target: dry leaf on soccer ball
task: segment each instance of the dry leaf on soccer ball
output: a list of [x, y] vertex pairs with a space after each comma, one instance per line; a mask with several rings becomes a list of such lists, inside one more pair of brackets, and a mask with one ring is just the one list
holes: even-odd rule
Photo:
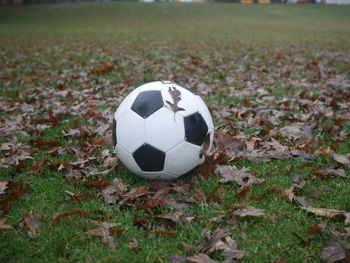
[[166, 101], [174, 112], [175, 114], [178, 111], [184, 111], [186, 110], [178, 106], [178, 104], [181, 99], [181, 92], [174, 87], [172, 89], [170, 86], [168, 91], [171, 96], [174, 102]]

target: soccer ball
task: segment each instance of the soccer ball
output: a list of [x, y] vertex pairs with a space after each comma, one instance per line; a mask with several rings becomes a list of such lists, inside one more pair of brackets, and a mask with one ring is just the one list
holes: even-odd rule
[[149, 179], [166, 180], [175, 179], [191, 171], [200, 164], [204, 162], [204, 157], [201, 153], [205, 140], [208, 153], [212, 145], [214, 129], [213, 122], [209, 111], [202, 99], [187, 88], [170, 81], [157, 81], [142, 85], [131, 92], [122, 102], [114, 115], [113, 126], [113, 133], [115, 150], [119, 158], [127, 168], [137, 175]]

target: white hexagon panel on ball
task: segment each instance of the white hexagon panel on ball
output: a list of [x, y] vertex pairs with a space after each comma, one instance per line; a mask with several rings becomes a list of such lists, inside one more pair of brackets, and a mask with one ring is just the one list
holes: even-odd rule
[[157, 81], [145, 84], [134, 90], [121, 104], [116, 113], [114, 122], [116, 127], [113, 131], [113, 136], [116, 141], [116, 151], [118, 156], [128, 169], [141, 176], [148, 179], [166, 180], [175, 179], [189, 172], [204, 161], [204, 157], [199, 154], [203, 147], [205, 139], [209, 136], [211, 148], [213, 138], [214, 126], [209, 111], [204, 103], [199, 96], [190, 91], [190, 89], [169, 81]]
[[178, 177], [187, 173], [193, 169], [193, 168], [201, 163], [200, 153], [201, 147], [185, 141], [171, 150], [166, 154], [164, 170]]
[[133, 103], [139, 92], [135, 89], [124, 99], [118, 108], [115, 114], [114, 115], [115, 119], [119, 119], [122, 114], [123, 113], [131, 108], [131, 106]]
[[150, 82], [142, 85], [137, 88], [138, 91], [139, 89], [139, 92], [151, 90], [157, 90], [161, 91], [164, 87], [163, 83], [160, 81], [153, 81], [155, 82]]
[[133, 110], [128, 109], [122, 113], [120, 117], [116, 121], [116, 134], [117, 144], [130, 153], [132, 153], [140, 146], [145, 143], [144, 130], [144, 119], [137, 114]]
[[168, 151], [182, 142], [185, 138], [184, 123], [183, 117], [179, 114], [177, 114], [167, 108], [163, 107], [150, 116], [145, 120], [145, 141], [151, 145], [163, 151], [164, 153]]
[[173, 175], [170, 174], [164, 171], [160, 171], [162, 172], [142, 172], [141, 177], [146, 178], [144, 179], [157, 180], [172, 180], [177, 178], [177, 176]]
[[134, 159], [131, 153], [128, 152], [119, 145], [117, 144], [116, 148], [116, 152], [119, 158], [127, 168], [135, 173], [135, 174], [140, 175], [141, 175], [142, 171], [141, 170]]

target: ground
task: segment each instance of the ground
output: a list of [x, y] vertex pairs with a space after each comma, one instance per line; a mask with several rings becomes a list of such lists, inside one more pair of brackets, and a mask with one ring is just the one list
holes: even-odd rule
[[[238, 259], [242, 262], [332, 262], [336, 259], [349, 260], [350, 182], [350, 139], [349, 110], [350, 92], [350, 7], [317, 5], [273, 5], [201, 4], [82, 3], [16, 7], [1, 7], [0, 12], [0, 100], [1, 104], [0, 175], [0, 262], [11, 262], [208, 262]], [[211, 110], [216, 128], [215, 145], [205, 164], [190, 176], [174, 182], [151, 182], [132, 176], [112, 154], [111, 116], [121, 101], [132, 89], [145, 82], [167, 79], [188, 86], [201, 95]]]

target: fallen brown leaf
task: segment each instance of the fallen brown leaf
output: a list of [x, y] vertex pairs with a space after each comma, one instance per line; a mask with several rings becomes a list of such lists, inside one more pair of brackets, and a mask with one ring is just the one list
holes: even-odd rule
[[176, 232], [162, 231], [155, 231], [151, 233], [156, 236], [169, 236], [174, 237], [172, 236], [177, 236], [177, 233]]
[[273, 261], [270, 263], [286, 263], [287, 261], [288, 260], [284, 257], [282, 256]]
[[229, 236], [228, 236], [223, 239], [225, 240], [219, 240], [221, 241], [217, 242], [213, 248], [215, 247], [216, 248], [212, 250], [222, 250], [223, 255], [226, 257], [226, 261], [231, 261], [234, 259], [240, 259], [247, 255], [249, 253], [248, 251], [238, 250], [236, 241], [235, 241]]
[[298, 234], [293, 232], [292, 235], [296, 237], [300, 242], [300, 245], [304, 247], [308, 246], [310, 245], [310, 241], [308, 240], [306, 240], [303, 238]]
[[209, 222], [222, 223], [225, 216], [225, 215], [222, 214], [211, 218], [208, 220]]
[[170, 262], [173, 263], [182, 263], [186, 261], [186, 257], [179, 255], [171, 255], [169, 258]]
[[108, 157], [104, 157], [104, 161], [103, 162], [102, 167], [111, 168], [109, 169], [114, 169], [117, 165], [119, 161], [118, 157], [114, 156], [106, 156]]
[[23, 181], [9, 181], [7, 185], [8, 189], [7, 193], [3, 194], [2, 198], [0, 201], [0, 205], [2, 206], [0, 210], [0, 214], [5, 214], [9, 213], [10, 209], [10, 205], [12, 201], [14, 201], [28, 197], [28, 192], [30, 189], [29, 185], [27, 184]]
[[93, 198], [93, 195], [89, 194], [79, 194], [68, 191], [65, 190], [64, 192], [68, 194], [70, 197], [70, 199], [62, 201], [63, 202], [67, 201], [80, 202], [83, 200], [88, 200]]
[[320, 155], [332, 156], [331, 155], [335, 152], [329, 147], [325, 148], [321, 148], [315, 151], [315, 154]]
[[0, 230], [9, 230], [14, 229], [12, 226], [5, 224], [7, 222], [8, 218], [3, 218], [1, 219], [0, 220]]
[[233, 211], [232, 215], [235, 216], [245, 217], [246, 216], [265, 216], [265, 214], [264, 210], [255, 208], [250, 206], [245, 206], [247, 207], [239, 208]]
[[193, 197], [197, 200], [197, 204], [200, 205], [206, 200], [206, 196], [205, 195], [201, 189], [196, 187], [194, 190]]
[[87, 187], [96, 187], [100, 188], [105, 187], [109, 185], [109, 182], [107, 182], [103, 180], [99, 179], [100, 180], [92, 181], [82, 181], [82, 184]]
[[229, 132], [228, 130], [225, 130], [221, 128], [217, 130], [216, 135], [216, 143], [218, 147], [219, 151], [224, 153], [231, 158], [234, 159], [239, 156], [240, 152], [245, 148], [245, 143], [244, 139], [232, 136]]
[[140, 247], [139, 249], [139, 243], [138, 241], [134, 236], [129, 243], [129, 248], [133, 250], [133, 251], [137, 253], [141, 251]]
[[312, 207], [308, 206], [310, 207], [302, 207], [302, 209], [303, 209], [314, 214], [318, 216], [323, 216], [331, 218], [338, 216], [344, 216], [345, 218], [345, 223], [348, 224], [350, 223], [350, 212], [343, 211], [339, 210], [324, 208], [316, 208]]
[[283, 136], [287, 137], [292, 140], [297, 140], [303, 137], [311, 137], [311, 127], [305, 124], [306, 123], [302, 123], [298, 122], [300, 123], [293, 123], [280, 129], [279, 131], [282, 135]]
[[250, 190], [250, 185], [246, 185], [248, 186], [244, 186], [242, 190], [238, 193], [235, 195], [238, 199], [242, 199], [246, 198], [246, 197]]
[[43, 137], [38, 137], [36, 141], [36, 144], [33, 146], [37, 148], [48, 147], [57, 147], [62, 146], [61, 142], [57, 141], [45, 141], [41, 138]]
[[301, 189], [305, 186], [306, 182], [307, 181], [303, 180], [299, 174], [296, 174], [292, 176], [292, 179], [294, 183], [294, 186], [299, 189]]
[[335, 236], [339, 236], [350, 237], [350, 227], [345, 227], [344, 230], [345, 228], [345, 232], [340, 232], [338, 231], [332, 232]]
[[26, 214], [23, 216], [23, 220], [20, 222], [20, 226], [22, 227], [26, 227], [29, 229], [28, 234], [30, 237], [34, 237], [36, 236], [41, 223], [40, 222], [40, 217], [37, 215], [30, 215]]
[[334, 160], [344, 165], [349, 168], [350, 168], [350, 164], [349, 155], [344, 155], [333, 153], [332, 157], [333, 157]]
[[182, 212], [178, 211], [174, 212], [173, 212], [165, 214], [156, 215], [155, 217], [160, 218], [167, 219], [172, 221], [176, 223], [178, 223], [179, 222], [181, 217], [183, 214]]
[[5, 194], [5, 192], [8, 187], [8, 181], [0, 181], [0, 195]]
[[234, 259], [240, 259], [244, 257], [249, 252], [245, 251], [238, 250], [237, 245], [237, 243], [230, 237], [231, 233], [231, 231], [227, 228], [223, 228], [225, 229], [218, 228], [210, 238], [210, 240], [209, 245], [208, 245], [200, 251], [203, 252], [211, 253], [215, 251], [222, 251], [222, 254], [226, 257], [226, 261], [231, 261]]
[[320, 233], [324, 231], [326, 229], [327, 225], [326, 223], [319, 223], [313, 226], [309, 227], [308, 231], [308, 235], [310, 236], [314, 236], [318, 233], [320, 232]]
[[329, 263], [337, 262], [343, 260], [345, 260], [347, 257], [347, 253], [348, 253], [344, 247], [344, 243], [340, 241], [332, 240], [334, 241], [330, 241], [327, 245], [321, 252], [320, 256], [324, 262]]
[[32, 173], [34, 174], [38, 174], [42, 172], [48, 168], [49, 166], [49, 160], [47, 159], [40, 159], [36, 161], [35, 162], [32, 167]]
[[209, 237], [209, 242], [207, 246], [202, 249], [202, 252], [211, 252], [215, 250], [216, 250], [215, 247], [216, 243], [220, 241], [221, 239], [230, 235], [231, 234], [231, 230], [228, 228], [219, 228], [215, 230], [215, 232], [211, 235], [209, 231], [207, 237], [208, 239]]
[[168, 91], [171, 96], [173, 100], [173, 102], [167, 101], [165, 102], [168, 103], [172, 110], [173, 110], [174, 114], [178, 111], [182, 111], [186, 110], [178, 106], [179, 101], [181, 100], [181, 92], [174, 87], [169, 87], [169, 89]]
[[21, 144], [6, 143], [2, 143], [1, 145], [0, 143], [0, 151], [3, 151], [5, 157], [0, 159], [0, 167], [8, 167], [8, 165], [19, 165], [21, 161], [23, 161], [29, 159], [33, 159], [31, 151], [31, 147], [29, 145]]
[[191, 207], [188, 203], [182, 202], [180, 200], [176, 199], [171, 195], [166, 195], [162, 201], [166, 205], [173, 209], [181, 211], [187, 209]]
[[281, 193], [283, 198], [290, 202], [292, 202], [294, 198], [295, 194], [294, 193], [294, 185], [291, 186], [291, 187], [286, 190], [282, 190], [282, 192]]
[[98, 228], [90, 230], [86, 232], [87, 235], [100, 236], [103, 243], [107, 243], [109, 249], [113, 249], [115, 248], [115, 244], [111, 235], [110, 237], [110, 228], [117, 226], [117, 224], [116, 223], [100, 222], [90, 219], [91, 222], [96, 225], [99, 226]]
[[327, 175], [333, 175], [345, 178], [347, 177], [344, 169], [338, 168], [339, 169], [325, 168], [327, 169], [323, 169], [322, 172], [323, 173]]
[[237, 183], [238, 185], [243, 186], [248, 186], [254, 184], [260, 184], [264, 182], [265, 180], [261, 178], [258, 178], [247, 172], [250, 169], [243, 167], [243, 168], [239, 170], [236, 166], [232, 165], [233, 166], [223, 165], [217, 165], [214, 171], [218, 173], [224, 178], [220, 179], [220, 182], [224, 183], [233, 181]]
[[309, 207], [310, 205], [306, 199], [305, 197], [301, 196], [296, 196], [295, 194], [294, 199], [294, 200], [298, 202], [301, 206], [305, 207]]
[[151, 192], [149, 192], [149, 187], [145, 186], [139, 186], [141, 187], [134, 188], [132, 189], [128, 192], [123, 195], [121, 200], [117, 203], [120, 205], [121, 205], [129, 201], [131, 201], [141, 196], [147, 195]]
[[141, 226], [144, 230], [148, 230], [150, 226], [150, 221], [149, 223], [150, 217], [143, 216], [139, 216], [135, 215], [133, 217], [133, 224], [137, 226]]
[[218, 261], [211, 259], [208, 255], [201, 253], [199, 253], [192, 256], [188, 257], [187, 256], [187, 261], [194, 263], [219, 263]]
[[208, 194], [207, 198], [207, 202], [211, 205], [215, 207], [216, 207], [223, 202], [224, 197], [224, 193], [217, 193], [222, 190], [222, 188], [218, 186], [215, 186], [212, 191]]
[[89, 211], [85, 210], [74, 209], [73, 211], [64, 211], [59, 213], [55, 213], [53, 216], [52, 220], [50, 221], [49, 226], [51, 226], [55, 224], [62, 219], [66, 217], [74, 216], [75, 215], [79, 215], [85, 217], [88, 215]]
[[108, 204], [113, 204], [116, 202], [116, 198], [120, 196], [126, 192], [128, 188], [129, 185], [122, 180], [124, 179], [119, 178], [115, 178], [112, 183], [102, 190], [102, 195], [104, 199], [104, 201]]

